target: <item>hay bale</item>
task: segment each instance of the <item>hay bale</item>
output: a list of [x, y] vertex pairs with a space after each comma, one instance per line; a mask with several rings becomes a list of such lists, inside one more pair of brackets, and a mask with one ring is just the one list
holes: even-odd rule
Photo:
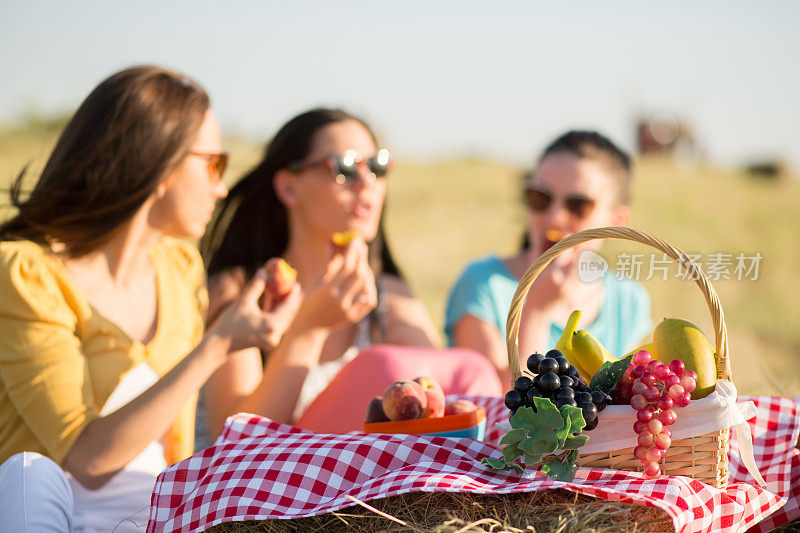
[[367, 502], [375, 511], [356, 505], [337, 512], [303, 519], [257, 521], [222, 524], [211, 529], [214, 533], [297, 532], [349, 532], [364, 533], [412, 531], [424, 533], [508, 532], [512, 533], [538, 531], [617, 533], [636, 531], [660, 532], [673, 530], [671, 519], [661, 509], [592, 498], [561, 490], [552, 490], [504, 495], [474, 495], [463, 493], [411, 493]]

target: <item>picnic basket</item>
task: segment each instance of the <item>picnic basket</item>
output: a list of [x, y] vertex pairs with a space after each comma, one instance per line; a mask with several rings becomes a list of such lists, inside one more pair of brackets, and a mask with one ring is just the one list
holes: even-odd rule
[[[522, 309], [532, 285], [538, 276], [554, 258], [566, 250], [591, 240], [602, 239], [618, 239], [634, 241], [654, 247], [679, 263], [696, 282], [706, 300], [711, 315], [715, 336], [715, 360], [718, 379], [731, 380], [731, 375], [726, 327], [723, 312], [716, 292], [698, 266], [682, 251], [659, 238], [628, 227], [608, 227], [588, 230], [573, 234], [559, 241], [537, 258], [522, 277], [514, 294], [508, 315], [506, 340], [512, 383], [522, 374], [520, 366], [518, 338]], [[660, 462], [662, 474], [687, 476], [719, 488], [726, 488], [728, 476], [728, 451], [729, 427], [707, 434], [674, 440], [665, 457]], [[642, 464], [633, 456], [633, 445], [629, 448], [599, 453], [580, 454], [576, 464], [584, 467], [607, 468], [635, 471], [642, 471]], [[631, 441], [635, 446], [635, 435], [631, 429]], [[635, 418], [631, 411], [631, 426]]]

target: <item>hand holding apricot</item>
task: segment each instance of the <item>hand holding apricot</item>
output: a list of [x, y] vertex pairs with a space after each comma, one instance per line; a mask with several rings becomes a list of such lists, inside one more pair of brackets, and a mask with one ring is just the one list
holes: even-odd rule
[[273, 297], [280, 298], [286, 295], [291, 291], [297, 280], [297, 271], [293, 268], [282, 258], [272, 258], [265, 264], [266, 278], [266, 289]]
[[340, 232], [337, 232], [332, 235], [331, 239], [335, 246], [343, 249], [357, 234], [356, 230], [349, 230], [344, 231]]

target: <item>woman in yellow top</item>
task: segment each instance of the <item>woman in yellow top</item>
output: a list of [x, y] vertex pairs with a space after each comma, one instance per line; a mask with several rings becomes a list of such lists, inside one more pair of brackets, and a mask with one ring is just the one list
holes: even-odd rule
[[[127, 531], [146, 524], [154, 476], [168, 464], [192, 453], [193, 415], [197, 391], [232, 351], [248, 348], [291, 350], [291, 346], [275, 348], [289, 323], [294, 319], [300, 300], [298, 287], [278, 305], [264, 294], [265, 273], [261, 268], [239, 297], [202, 333], [207, 300], [202, 263], [196, 249], [174, 238], [200, 238], [218, 200], [228, 193], [220, 178], [228, 157], [221, 149], [220, 130], [204, 90], [186, 76], [156, 67], [135, 67], [116, 73], [94, 88], [65, 128], [32, 192], [23, 200], [20, 175], [10, 194], [19, 213], [0, 226], [0, 464], [0, 510], [4, 531], [33, 530]], [[348, 249], [332, 269], [327, 285], [345, 284], [357, 250]], [[328, 305], [325, 289], [306, 295], [313, 305]]]

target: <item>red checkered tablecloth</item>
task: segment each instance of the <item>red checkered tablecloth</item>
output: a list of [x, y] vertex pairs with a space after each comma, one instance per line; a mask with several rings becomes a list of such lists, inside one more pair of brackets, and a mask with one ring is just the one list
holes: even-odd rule
[[762, 489], [755, 485], [739, 459], [735, 436], [731, 438], [729, 486], [723, 491], [683, 476], [666, 476], [650, 481], [637, 473], [606, 469], [580, 468], [572, 483], [552, 481], [541, 473], [527, 472], [522, 476], [485, 468], [479, 461], [486, 456], [497, 456], [496, 444], [500, 436], [492, 423], [508, 416], [500, 398], [470, 398], [487, 409], [488, 428], [486, 444], [469, 439], [396, 435], [368, 435], [357, 433], [338, 435], [315, 434], [255, 416], [241, 414], [231, 418], [216, 444], [161, 472], [154, 488], [148, 532], [174, 531], [196, 532], [226, 521], [298, 518], [326, 513], [354, 505], [348, 495], [364, 501], [417, 491], [468, 492], [478, 494], [500, 494], [559, 488], [590, 496], [662, 508], [672, 519], [676, 530], [681, 533], [705, 531], [764, 531], [800, 516], [800, 463], [795, 446], [800, 428], [800, 410], [791, 399], [771, 397], [742, 397], [755, 403], [759, 414], [748, 422], [752, 431], [756, 462], [768, 486]]

